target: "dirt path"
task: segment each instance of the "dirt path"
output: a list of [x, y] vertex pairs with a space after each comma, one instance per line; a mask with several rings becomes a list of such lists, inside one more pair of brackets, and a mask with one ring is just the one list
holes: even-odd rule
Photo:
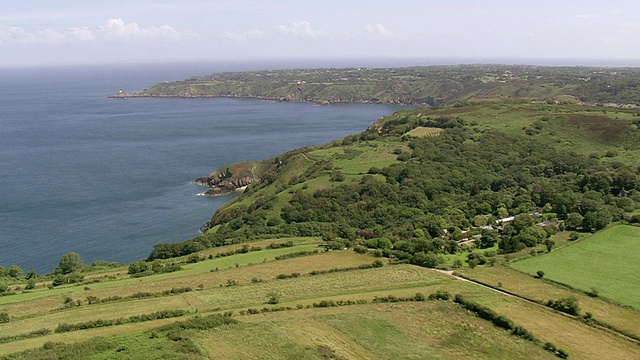
[[[513, 297], [525, 302], [546, 309], [544, 310], [553, 311], [550, 308], [540, 303], [523, 297], [517, 294], [507, 291], [495, 288], [484, 284], [480, 282], [476, 281], [456, 275], [454, 275], [454, 271], [450, 271], [434, 269], [435, 271], [451, 276], [458, 280], [468, 282], [480, 286], [484, 288], [489, 289], [507, 296]], [[595, 324], [587, 325], [619, 336], [636, 344], [640, 345], [640, 341], [625, 334], [609, 328], [599, 325]], [[560, 312], [554, 311], [561, 315], [569, 317], [579, 321], [581, 319], [577, 316], [574, 316]]]

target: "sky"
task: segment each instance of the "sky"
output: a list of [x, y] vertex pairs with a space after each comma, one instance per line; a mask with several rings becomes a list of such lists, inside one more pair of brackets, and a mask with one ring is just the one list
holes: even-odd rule
[[392, 1], [366, 0], [263, 0], [157, 1], [125, 0], [96, 1], [76, 0], [0, 0], [0, 67], [54, 65], [157, 62], [294, 60], [301, 59], [428, 59], [432, 62], [497, 61], [523, 63], [568, 61], [577, 64], [594, 64], [613, 61], [621, 64], [640, 65], [640, 1], [634, 0], [490, 0], [396, 0]]

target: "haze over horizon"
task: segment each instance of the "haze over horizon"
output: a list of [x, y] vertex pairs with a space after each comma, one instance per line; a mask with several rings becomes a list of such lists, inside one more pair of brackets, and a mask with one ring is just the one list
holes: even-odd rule
[[344, 60], [403, 59], [407, 65], [418, 65], [421, 60], [431, 63], [480, 62], [529, 63], [548, 65], [605, 65], [640, 66], [640, 2], [627, 0], [597, 1], [505, 1], [478, 2], [470, 0], [448, 1], [341, 1], [329, 0], [322, 2], [279, 0], [268, 1], [228, 0], [204, 1], [129, 1], [117, 0], [97, 3], [72, 0], [61, 2], [35, 0], [26, 2], [3, 2], [0, 6], [0, 67], [152, 62], [309, 61], [313, 59]]

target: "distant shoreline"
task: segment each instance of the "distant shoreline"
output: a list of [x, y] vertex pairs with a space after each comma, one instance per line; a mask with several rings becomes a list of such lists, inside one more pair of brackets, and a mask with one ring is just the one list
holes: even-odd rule
[[132, 93], [134, 94], [125, 93], [121, 94], [111, 95], [106, 98], [125, 100], [129, 98], [169, 98], [192, 99], [208, 99], [215, 98], [238, 99], [256, 100], [276, 102], [308, 103], [318, 105], [351, 104], [362, 104], [385, 105], [417, 106], [424, 107], [430, 107], [431, 105], [423, 103], [382, 102], [384, 101], [373, 102], [371, 101], [326, 101], [275, 98], [256, 96], [219, 95], [198, 95], [194, 96], [186, 95], [158, 95], [142, 94]]
[[158, 83], [145, 90], [131, 93], [122, 90], [108, 98], [124, 99], [137, 97], [160, 98], [215, 98], [248, 99], [281, 102], [303, 102], [321, 105], [342, 104], [376, 104], [427, 107], [482, 103], [489, 101], [511, 101], [563, 102], [611, 107], [639, 108], [640, 103], [634, 95], [635, 87], [640, 76], [640, 68], [555, 67], [511, 65], [474, 64], [468, 65], [403, 67], [397, 68], [323, 68], [222, 72], [201, 76], [195, 76], [179, 81], [166, 81]]

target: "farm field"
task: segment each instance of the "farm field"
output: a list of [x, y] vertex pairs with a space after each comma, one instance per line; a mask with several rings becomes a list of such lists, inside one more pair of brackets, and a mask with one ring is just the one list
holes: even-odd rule
[[[87, 287], [71, 286], [3, 297], [14, 301], [0, 305], [11, 317], [11, 321], [0, 325], [0, 334], [18, 336], [47, 329], [51, 332], [29, 338], [5, 338], [0, 341], [0, 355], [7, 359], [37, 359], [66, 353], [65, 358], [89, 358], [101, 359], [124, 358], [147, 359], [162, 357], [171, 359], [212, 358], [389, 359], [397, 358], [470, 359], [551, 359], [555, 356], [541, 347], [547, 341], [581, 358], [599, 358], [624, 359], [640, 355], [638, 346], [621, 337], [598, 330], [539, 305], [534, 305], [434, 270], [407, 264], [390, 265], [385, 258], [381, 267], [358, 268], [372, 263], [376, 257], [351, 251], [333, 251], [282, 260], [269, 259], [249, 265], [246, 257], [268, 254], [267, 249], [253, 253], [232, 255], [189, 264], [175, 273], [155, 275], [136, 279], [123, 275]], [[382, 303], [373, 300], [387, 297], [412, 299], [419, 293], [427, 296], [439, 291], [464, 296], [509, 317], [517, 324], [529, 329], [539, 342], [526, 341], [477, 317], [451, 301], [434, 300]], [[77, 324], [133, 318], [158, 312], [177, 310], [185, 312], [177, 317], [61, 332], [54, 331], [62, 324]], [[224, 314], [228, 322], [219, 326], [165, 330], [161, 327]], [[560, 329], [573, 332], [576, 342], [560, 338], [560, 333], [548, 334], [544, 327], [554, 323]], [[314, 244], [311, 239], [298, 239], [287, 252], [305, 251]], [[137, 298], [134, 294], [163, 291], [187, 287], [192, 291]], [[120, 296], [117, 300], [88, 304], [89, 295], [99, 299]], [[78, 306], [64, 307], [67, 296], [78, 302]], [[214, 250], [219, 252], [237, 249], [238, 244]], [[318, 307], [319, 302], [333, 305]], [[264, 247], [268, 242], [256, 242]], [[201, 255], [213, 253], [209, 249]]]
[[[196, 340], [206, 351], [208, 356], [213, 359], [243, 358], [316, 359], [461, 359], [480, 358], [503, 359], [522, 359], [532, 355], [538, 359], [554, 359], [553, 355], [518, 338], [505, 338], [502, 331], [483, 321], [470, 315], [450, 302], [427, 302], [423, 303], [404, 303], [396, 305], [382, 304], [357, 305], [352, 307], [306, 310], [284, 313], [242, 317], [242, 324], [222, 330], [198, 334]], [[245, 341], [251, 335], [251, 342]]]
[[640, 338], [640, 311], [626, 307], [618, 306], [602, 299], [589, 296], [582, 292], [559, 286], [543, 279], [537, 279], [530, 275], [506, 266], [501, 266], [478, 267], [461, 271], [460, 274], [466, 278], [483, 283], [495, 288], [506, 291], [537, 302], [544, 303], [550, 299], [558, 299], [572, 297], [576, 298], [583, 313], [590, 312], [594, 318], [616, 328]]
[[575, 244], [544, 255], [529, 258], [512, 264], [513, 268], [532, 274], [539, 270], [543, 270], [546, 278], [566, 284], [583, 291], [597, 290], [598, 295], [635, 308], [640, 310], [640, 284], [637, 280], [637, 275], [640, 271], [640, 228], [624, 225], [618, 225], [597, 233], [580, 241]]

